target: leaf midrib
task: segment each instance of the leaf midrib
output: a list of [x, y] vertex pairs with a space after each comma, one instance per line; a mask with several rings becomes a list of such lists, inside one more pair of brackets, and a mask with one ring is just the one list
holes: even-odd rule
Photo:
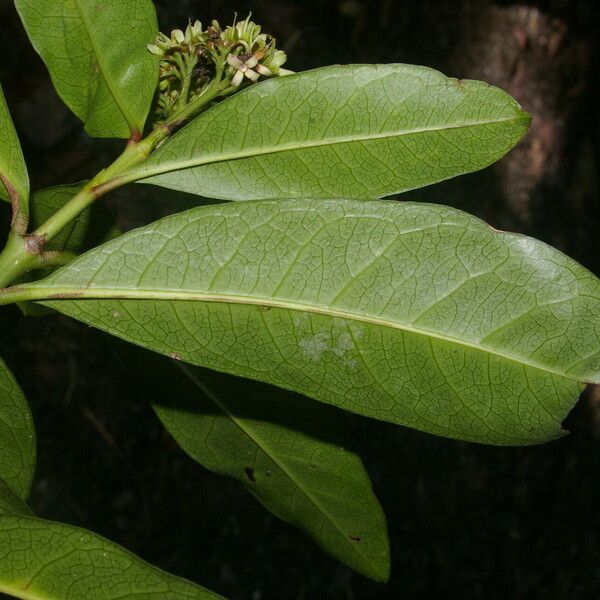
[[123, 116], [130, 130], [133, 131], [137, 126], [130, 120], [127, 112], [121, 102], [119, 98], [114, 85], [108, 76], [107, 76], [101, 53], [100, 53], [89, 25], [84, 11], [81, 6], [81, 0], [74, 0], [74, 3], [79, 13], [85, 30], [92, 46], [97, 62], [100, 73], [107, 87], [119, 110]]
[[[335, 528], [346, 542], [348, 546], [354, 550], [357, 555], [371, 564], [373, 564], [360, 550], [357, 544], [350, 544], [347, 539], [348, 533], [342, 530], [341, 527], [325, 507], [296, 479], [291, 471], [286, 467], [285, 463], [280, 461], [277, 457], [276, 453], [257, 435], [253, 432], [251, 428], [245, 426], [242, 420], [238, 420], [235, 415], [230, 412], [225, 403], [194, 375], [188, 367], [178, 364], [177, 366], [182, 370], [198, 389], [208, 397], [233, 423], [277, 465], [284, 474], [307, 498], [310, 502], [318, 508], [321, 513], [325, 515], [329, 522], [333, 524]], [[376, 569], [378, 565], [374, 565]]]
[[[242, 151], [218, 154], [210, 154], [203, 158], [202, 156], [184, 161], [162, 161], [155, 167], [142, 167], [125, 172], [122, 176], [125, 180], [130, 181], [137, 179], [144, 179], [168, 172], [172, 172], [222, 162], [231, 161], [258, 156], [263, 156], [291, 151], [338, 145], [349, 143], [388, 139], [424, 133], [438, 132], [456, 129], [465, 129], [487, 125], [524, 121], [528, 121], [530, 117], [526, 112], [507, 118], [476, 121], [465, 121], [459, 124], [405, 129], [382, 133], [341, 136], [333, 138], [320, 138], [308, 141], [280, 144], [275, 146], [253, 147]], [[172, 143], [175, 144], [178, 140], [178, 136], [184, 135], [185, 129], [173, 138]]]
[[[500, 351], [455, 337], [364, 313], [355, 313], [333, 308], [270, 298], [225, 294], [214, 294], [185, 290], [163, 289], [148, 289], [97, 287], [85, 288], [38, 286], [30, 285], [21, 288], [24, 293], [23, 299], [35, 301], [70, 300], [140, 300], [185, 301], [247, 305], [309, 313], [360, 322], [421, 335], [462, 346], [492, 355], [517, 364], [535, 369], [557, 376], [581, 383], [582, 379], [526, 359], [509, 355]], [[594, 383], [587, 381], [583, 383]]]

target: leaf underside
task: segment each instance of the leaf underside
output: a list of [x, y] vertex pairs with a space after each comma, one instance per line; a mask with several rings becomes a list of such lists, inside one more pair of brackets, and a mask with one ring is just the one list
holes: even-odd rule
[[530, 118], [507, 93], [481, 82], [451, 79], [432, 69], [410, 64], [333, 66], [270, 80], [252, 86], [210, 109], [185, 127], [156, 151], [134, 174], [143, 181], [208, 197], [235, 200], [274, 198], [376, 198], [420, 187], [482, 168], [498, 160], [518, 142], [529, 126]]
[[540, 443], [564, 434], [559, 425], [576, 400], [584, 382], [600, 382], [598, 363], [600, 344], [600, 286], [597, 278], [555, 249], [528, 237], [497, 232], [476, 218], [447, 207], [414, 203], [298, 200], [237, 203], [197, 208], [131, 232], [90, 252], [44, 280], [24, 287], [30, 299], [61, 298], [47, 303], [59, 311], [142, 346], [195, 364], [277, 385], [354, 412], [454, 438], [503, 445]]
[[36, 458], [36, 446], [35, 433], [32, 416], [25, 396], [4, 361], [0, 357], [0, 479], [5, 481], [20, 498], [25, 500], [28, 495], [34, 475]]
[[83, 121], [86, 130], [91, 136], [128, 138], [134, 132], [140, 133], [143, 129], [158, 80], [158, 59], [147, 51], [146, 45], [154, 40], [158, 29], [154, 7], [151, 0], [137, 0], [133, 2], [109, 2], [99, 0], [15, 0], [16, 6], [32, 44], [48, 68], [54, 87], [67, 106]]
[[389, 575], [389, 545], [384, 514], [372, 490], [369, 478], [358, 455], [342, 446], [341, 426], [343, 422], [336, 411], [297, 395], [246, 380], [241, 394], [239, 380], [205, 370], [181, 365], [158, 356], [144, 353], [142, 385], [146, 397], [154, 398], [153, 407], [164, 425], [184, 451], [211, 471], [236, 479], [276, 516], [304, 530], [332, 556], [365, 575], [379, 581], [386, 581]]
[[185, 598], [204, 600], [215, 600], [221, 597], [189, 582], [168, 574], [153, 567], [111, 542], [83, 529], [30, 517], [2, 515], [0, 519], [0, 592], [25, 600], [162, 600], [178, 600]]

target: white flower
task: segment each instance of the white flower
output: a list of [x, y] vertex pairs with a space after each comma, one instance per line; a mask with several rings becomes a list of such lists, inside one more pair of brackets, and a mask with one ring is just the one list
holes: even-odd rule
[[265, 75], [267, 70], [271, 74], [270, 70], [262, 65], [259, 65], [259, 61], [257, 57], [253, 55], [245, 59], [246, 54], [238, 57], [230, 53], [227, 57], [228, 64], [236, 70], [231, 82], [234, 87], [238, 87], [242, 83], [244, 76], [254, 82], [258, 80], [261, 74]]

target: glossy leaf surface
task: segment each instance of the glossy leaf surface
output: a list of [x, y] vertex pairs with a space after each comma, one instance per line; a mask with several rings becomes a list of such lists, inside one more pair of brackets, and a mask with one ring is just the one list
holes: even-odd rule
[[15, 189], [22, 201], [26, 202], [29, 194], [29, 182], [27, 170], [24, 159], [19, 140], [16, 133], [1, 86], [0, 86], [0, 199], [9, 201], [10, 197], [6, 185], [7, 183]]
[[251, 87], [212, 108], [185, 127], [136, 170], [136, 177], [149, 177], [146, 182], [214, 198], [237, 200], [272, 198], [376, 198], [420, 187], [482, 168], [499, 159], [515, 145], [528, 129], [530, 118], [507, 93], [481, 82], [451, 79], [434, 70], [418, 66], [393, 64], [377, 65], [334, 66], [269, 80]]
[[372, 490], [370, 481], [358, 455], [340, 445], [340, 417], [331, 409], [294, 394], [248, 381], [241, 382], [201, 369], [184, 366], [157, 364], [158, 356], [145, 365], [143, 387], [147, 387], [151, 398], [161, 398], [152, 404], [162, 422], [184, 451], [210, 471], [235, 478], [276, 516], [304, 530], [332, 556], [365, 575], [379, 581], [387, 580], [389, 573], [389, 547], [384, 514]]
[[23, 600], [156, 600], [178, 600], [187, 598], [202, 600], [218, 599], [219, 596], [189, 582], [156, 569], [110, 541], [83, 529], [30, 517], [1, 515], [0, 520], [0, 591]]
[[354, 412], [446, 436], [487, 443], [514, 445], [547, 441], [563, 434], [560, 423], [576, 400], [584, 382], [600, 382], [600, 282], [592, 274], [556, 250], [531, 238], [495, 231], [480, 220], [448, 207], [415, 203], [295, 200], [234, 203], [193, 209], [129, 233], [91, 251], [43, 281], [17, 290], [18, 299], [58, 298], [48, 303], [57, 310], [142, 346], [202, 366], [271, 383]]
[[0, 476], [22, 499], [26, 499], [30, 489], [34, 474], [36, 457], [36, 447], [35, 432], [31, 413], [24, 394], [4, 361], [0, 357]]
[[151, 0], [144, 0], [108, 2], [104, 0], [15, 0], [16, 6], [32, 44], [46, 64], [57, 92], [69, 108], [83, 121], [86, 130], [91, 136], [128, 138], [132, 132], [142, 132], [158, 80], [158, 59], [147, 51], [146, 45], [154, 40], [158, 29], [154, 7]]

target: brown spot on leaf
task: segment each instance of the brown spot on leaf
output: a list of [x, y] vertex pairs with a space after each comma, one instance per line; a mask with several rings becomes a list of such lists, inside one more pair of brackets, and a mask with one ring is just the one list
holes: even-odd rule
[[350, 539], [353, 541], [358, 542], [362, 541], [362, 537], [358, 536], [350, 536]]
[[244, 470], [245, 474], [249, 481], [253, 482], [254, 484], [256, 481], [255, 475], [254, 473], [254, 469], [250, 467], [246, 467]]
[[63, 299], [76, 298], [80, 296], [82, 296], [82, 292], [63, 292], [65, 293], [60, 293], [52, 294], [47, 297], [50, 299]]
[[169, 355], [172, 359], [179, 361], [181, 361], [181, 355], [177, 352], [170, 352]]

